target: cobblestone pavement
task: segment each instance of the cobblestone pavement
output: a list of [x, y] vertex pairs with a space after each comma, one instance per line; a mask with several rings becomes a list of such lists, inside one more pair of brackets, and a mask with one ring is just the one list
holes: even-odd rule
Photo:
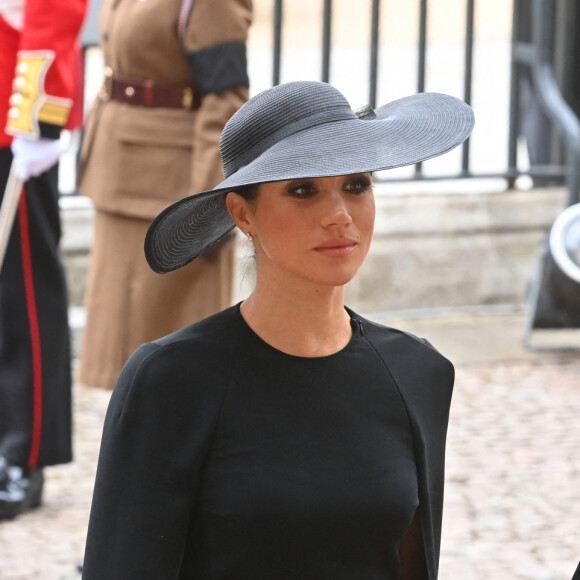
[[[457, 364], [456, 386], [449, 429], [446, 496], [440, 574], [441, 580], [569, 580], [580, 557], [580, 425], [580, 356], [538, 355], [525, 360], [470, 362], [464, 355]], [[102, 423], [109, 396], [107, 392], [75, 386], [76, 461], [72, 464], [48, 469], [44, 506], [13, 521], [0, 523], [0, 579], [5, 580], [79, 580], [74, 564], [82, 554]]]
[[441, 562], [441, 578], [468, 580], [570, 580], [580, 556], [580, 425], [580, 361], [571, 362], [488, 364], [458, 369], [449, 429], [446, 497]]

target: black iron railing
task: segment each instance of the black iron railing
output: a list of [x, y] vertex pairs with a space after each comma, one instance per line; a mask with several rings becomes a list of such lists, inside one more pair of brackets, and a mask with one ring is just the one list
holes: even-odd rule
[[[405, 177], [387, 178], [392, 181], [411, 180], [433, 180], [465, 178], [504, 178], [508, 188], [513, 188], [518, 176], [528, 175], [535, 179], [544, 178], [562, 182], [568, 186], [570, 204], [580, 201], [580, 123], [576, 115], [563, 98], [554, 74], [554, 35], [555, 25], [554, 12], [558, 3], [574, 3], [579, 0], [513, 0], [513, 30], [511, 42], [511, 80], [505, 99], [509, 101], [509, 126], [507, 133], [507, 156], [505, 168], [485, 173], [474, 169], [470, 139], [462, 145], [460, 164], [454, 174], [427, 174], [420, 163]], [[551, 160], [522, 169], [518, 159], [518, 139], [521, 133], [521, 78], [527, 75], [531, 88], [541, 108], [561, 139], [562, 153], [556, 161]], [[381, 15], [389, 6], [389, 0], [371, 0], [368, 84], [368, 102], [376, 107], [381, 75], [389, 74], [381, 65]], [[463, 65], [456, 73], [462, 80], [462, 98], [471, 105], [474, 82], [474, 51], [476, 40], [475, 0], [465, 0], [465, 27], [462, 39]], [[416, 92], [424, 92], [427, 86], [428, 58], [431, 48], [428, 26], [430, 11], [436, 9], [429, 0], [403, 0], [408, 3], [417, 2]], [[333, 54], [333, 0], [319, 0], [322, 11], [320, 80], [330, 83]], [[272, 85], [280, 84], [282, 56], [287, 48], [283, 46], [284, 18], [284, 0], [271, 0], [273, 4], [272, 66]], [[96, 43], [96, 24], [92, 24], [84, 42], [87, 46]], [[528, 16], [528, 34], [521, 35], [523, 16]], [[94, 0], [93, 19], [96, 23], [100, 0]], [[476, 123], [474, 134], [487, 129]], [[353, 10], [360, 10], [360, 6], [353, 1]], [[289, 0], [286, 7], [293, 5]]]
[[[377, 103], [379, 65], [381, 0], [372, 0], [371, 6], [370, 55], [368, 103], [375, 107]], [[428, 48], [428, 32], [427, 27], [429, 0], [419, 0], [418, 42], [417, 47], [417, 69], [416, 88], [417, 92], [425, 92], [427, 67], [426, 67]], [[475, 0], [466, 0], [466, 15], [465, 53], [463, 98], [466, 102], [471, 104], [471, 96], [473, 61], [474, 27], [474, 10]], [[330, 72], [332, 37], [332, 16], [333, 0], [323, 0], [322, 37], [322, 51], [321, 81], [330, 83]], [[273, 70], [272, 85], [280, 84], [281, 68], [283, 21], [283, 0], [274, 0]], [[463, 146], [461, 168], [460, 172], [451, 177], [471, 177], [469, 158], [469, 140]], [[418, 162], [412, 177], [407, 179], [423, 179], [422, 164]], [[438, 176], [438, 180], [449, 176]]]
[[[412, 175], [398, 180], [473, 178], [505, 178], [508, 187], [513, 187], [518, 176], [525, 175], [536, 177], [550, 177], [556, 181], [561, 180], [567, 184], [570, 204], [579, 201], [580, 177], [580, 124], [576, 116], [563, 99], [555, 80], [553, 65], [553, 31], [554, 19], [548, 17], [548, 13], [554, 10], [554, 0], [514, 0], [514, 24], [520, 21], [522, 3], [531, 16], [531, 36], [528, 42], [522, 43], [517, 35], [515, 25], [512, 39], [510, 101], [508, 145], [508, 157], [505, 170], [491, 173], [479, 173], [471, 169], [469, 139], [462, 147], [461, 166], [453, 175], [424, 175], [421, 164], [417, 164]], [[534, 90], [541, 105], [551, 121], [561, 132], [563, 137], [564, 161], [522, 169], [518, 167], [517, 150], [517, 141], [520, 129], [519, 77], [525, 73], [526, 68], [530, 70]], [[383, 4], [388, 5], [388, 0], [372, 0], [371, 8], [370, 57], [368, 102], [376, 107], [380, 70], [379, 56], [380, 50], [381, 9]], [[457, 71], [463, 75], [463, 99], [471, 105], [472, 98], [475, 33], [475, 0], [465, 0], [464, 58], [463, 71]], [[426, 87], [427, 68], [426, 64], [430, 47], [428, 35], [428, 12], [431, 7], [429, 0], [418, 0], [417, 68], [416, 92], [424, 92]], [[323, 6], [320, 81], [331, 82], [333, 0], [323, 0]], [[284, 0], [274, 0], [273, 45], [273, 68], [272, 85], [279, 84], [281, 76], [282, 39], [284, 26], [283, 15]]]

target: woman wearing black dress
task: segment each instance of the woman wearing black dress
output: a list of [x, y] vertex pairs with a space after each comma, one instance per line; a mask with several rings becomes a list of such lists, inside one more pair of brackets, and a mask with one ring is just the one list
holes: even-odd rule
[[254, 97], [233, 116], [224, 130], [220, 144], [226, 179], [213, 190], [178, 201], [154, 219], [145, 243], [146, 257], [155, 272], [169, 272], [187, 264], [237, 226], [254, 243], [257, 266], [256, 288], [244, 302], [137, 350], [123, 369], [110, 403], [105, 424], [88, 535], [83, 578], [87, 580], [434, 580], [437, 576], [442, 515], [445, 441], [454, 367], [425, 340], [372, 323], [344, 307], [344, 285], [354, 277], [370, 248], [375, 214], [371, 172], [414, 163], [445, 153], [465, 140], [473, 128], [473, 115], [467, 104], [447, 95], [421, 94], [355, 113], [338, 91], [326, 83], [295, 82], [275, 87]]

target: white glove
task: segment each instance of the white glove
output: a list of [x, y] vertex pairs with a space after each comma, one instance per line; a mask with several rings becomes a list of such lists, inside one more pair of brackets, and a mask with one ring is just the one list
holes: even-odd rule
[[30, 140], [16, 136], [13, 140], [11, 147], [14, 158], [15, 171], [17, 176], [22, 182], [26, 182], [29, 178], [38, 176], [46, 171], [56, 164], [62, 154], [66, 150], [66, 146], [62, 139], [57, 140], [42, 138], [38, 140]]

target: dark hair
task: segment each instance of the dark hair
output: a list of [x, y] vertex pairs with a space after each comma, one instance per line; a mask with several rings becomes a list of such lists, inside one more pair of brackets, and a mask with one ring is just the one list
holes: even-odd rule
[[231, 190], [241, 196], [248, 201], [251, 202], [256, 200], [259, 194], [260, 184], [253, 184], [244, 186]]

